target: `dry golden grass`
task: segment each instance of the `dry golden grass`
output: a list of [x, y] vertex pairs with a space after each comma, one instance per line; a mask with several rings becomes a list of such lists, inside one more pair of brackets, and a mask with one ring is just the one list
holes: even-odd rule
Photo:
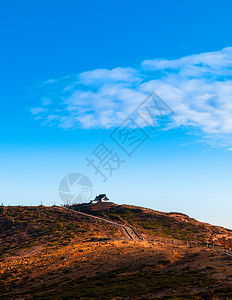
[[[40, 207], [27, 215], [27, 208], [20, 209], [8, 208], [0, 221], [2, 222], [6, 216], [14, 218], [14, 222], [7, 220], [7, 234], [2, 232], [1, 239], [2, 245], [13, 243], [14, 247], [7, 249], [2, 255], [0, 262], [0, 291], [1, 299], [80, 299], [152, 299], [172, 297], [177, 294], [179, 299], [203, 299], [200, 297], [206, 297], [218, 299], [232, 299], [232, 259], [214, 250], [201, 247], [190, 247], [185, 243], [170, 237], [168, 238], [154, 235], [139, 228], [144, 238], [142, 241], [130, 240], [122, 229], [109, 224], [82, 216], [73, 216], [73, 213], [59, 211], [55, 208]], [[55, 227], [59, 228], [59, 237], [57, 241], [56, 232], [47, 233], [47, 229]], [[69, 234], [74, 231], [73, 222], [77, 225], [78, 232], [73, 236]], [[22, 235], [24, 236], [23, 243], [29, 247], [19, 247]], [[24, 224], [21, 232], [16, 233], [23, 219]], [[45, 219], [51, 222], [45, 221], [46, 226], [41, 223], [41, 217]], [[17, 245], [17, 233], [20, 238]], [[41, 235], [40, 226], [44, 228]], [[28, 221], [33, 219], [32, 226]], [[63, 223], [57, 227], [57, 223]]]

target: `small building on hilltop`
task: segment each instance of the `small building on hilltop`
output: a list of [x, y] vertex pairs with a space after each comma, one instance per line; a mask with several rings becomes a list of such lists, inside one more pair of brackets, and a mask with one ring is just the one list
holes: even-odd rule
[[107, 194], [101, 194], [97, 196], [96, 195], [95, 199], [90, 201], [91, 204], [95, 204], [99, 202], [105, 202], [109, 201], [109, 198], [105, 195]]

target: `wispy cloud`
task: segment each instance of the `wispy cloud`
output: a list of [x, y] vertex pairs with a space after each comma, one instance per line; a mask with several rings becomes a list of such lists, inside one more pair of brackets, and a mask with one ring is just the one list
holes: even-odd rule
[[[46, 81], [46, 90], [39, 106], [46, 106], [46, 110], [43, 110], [42, 119], [47, 124], [51, 123], [66, 128], [80, 127], [85, 128], [110, 128], [119, 125], [127, 115], [133, 111], [153, 90], [176, 112], [172, 117], [171, 127], [186, 126], [192, 126], [206, 134], [232, 134], [232, 46], [215, 52], [210, 52], [187, 56], [178, 59], [170, 60], [160, 58], [143, 61], [139, 68], [125, 68], [119, 67], [111, 70], [99, 69], [81, 73], [77, 75], [60, 79]], [[35, 108], [30, 111], [34, 114], [42, 112]], [[48, 87], [50, 83], [51, 90], [48, 96]]]
[[46, 97], [42, 98], [41, 101], [42, 105], [47, 106], [45, 105], [50, 105], [51, 103], [51, 99]]
[[47, 111], [48, 110], [42, 107], [36, 107], [34, 108], [33, 108], [30, 110], [33, 115], [37, 115]]

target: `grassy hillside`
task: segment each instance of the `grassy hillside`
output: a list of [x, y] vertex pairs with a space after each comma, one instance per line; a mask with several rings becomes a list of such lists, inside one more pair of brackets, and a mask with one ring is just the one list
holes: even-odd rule
[[184, 243], [165, 244], [162, 239], [168, 237], [172, 239], [211, 239], [219, 242], [224, 239], [230, 244], [231, 231], [226, 229], [205, 224], [178, 213], [165, 213], [153, 211], [148, 209], [123, 205], [107, 204], [74, 206], [69, 208], [83, 211], [125, 224], [132, 226], [143, 236], [143, 240], [130, 240], [121, 228], [74, 212], [63, 208], [53, 207], [1, 207], [0, 215], [0, 299], [7, 299], [232, 299], [232, 262], [230, 258], [214, 250], [200, 247], [190, 247]]
[[23, 249], [38, 248], [58, 248], [68, 244], [74, 240], [80, 242], [97, 238], [112, 238], [121, 234], [120, 230], [107, 224], [101, 223], [98, 222], [80, 215], [74, 215], [70, 211], [65, 211], [57, 207], [47, 207], [40, 206], [36, 207], [0, 207], [0, 238], [1, 242], [0, 247], [0, 258], [3, 258], [7, 255], [16, 255], [22, 252]]
[[198, 221], [183, 214], [171, 212], [172, 213], [165, 213], [139, 207], [124, 205], [117, 205], [109, 203], [99, 203], [94, 205], [75, 205], [70, 208], [103, 217], [117, 222], [123, 224], [127, 224], [136, 228], [137, 232], [141, 233], [147, 237], [152, 238], [158, 236], [177, 239], [185, 241], [192, 241], [213, 243], [232, 248], [232, 230], [217, 226], [213, 226], [209, 224]]

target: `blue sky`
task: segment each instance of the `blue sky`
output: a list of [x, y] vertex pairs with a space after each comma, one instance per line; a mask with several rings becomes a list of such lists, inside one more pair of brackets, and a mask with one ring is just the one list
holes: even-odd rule
[[[0, 124], [0, 147], [1, 167], [0, 172], [1, 202], [7, 205], [31, 205], [61, 203], [58, 193], [58, 186], [63, 177], [71, 173], [82, 173], [89, 177], [93, 185], [93, 195], [106, 192], [110, 199], [117, 203], [128, 203], [164, 211], [180, 211], [201, 220], [232, 228], [231, 213], [231, 203], [232, 97], [231, 73], [232, 65], [231, 30], [231, 11], [232, 5], [230, 1], [97, 1], [21, 1], [0, 1], [0, 36], [1, 40], [0, 59], [0, 97], [1, 101]], [[129, 115], [149, 138], [129, 157], [109, 136]], [[174, 113], [167, 112], [163, 124], [153, 135], [142, 118], [134, 113], [135, 109], [154, 90]], [[124, 161], [104, 183], [100, 175], [94, 176], [94, 168], [86, 166], [86, 159], [103, 140], [109, 149]]]

